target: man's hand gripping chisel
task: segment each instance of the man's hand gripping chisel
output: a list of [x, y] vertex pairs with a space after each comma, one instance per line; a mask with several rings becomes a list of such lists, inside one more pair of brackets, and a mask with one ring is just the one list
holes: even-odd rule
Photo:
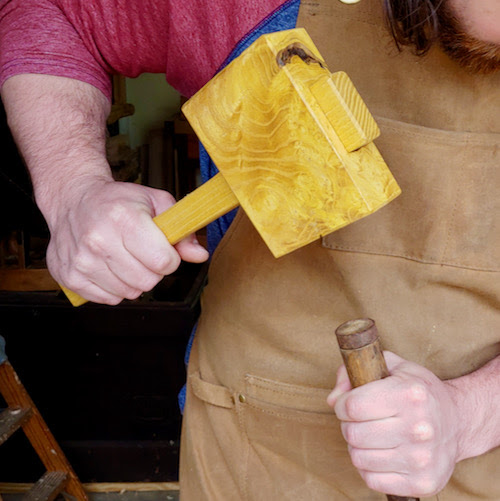
[[[371, 319], [363, 318], [348, 321], [339, 326], [335, 331], [338, 343], [352, 387], [355, 388], [389, 376], [389, 372], [383, 354], [382, 347], [375, 322]], [[388, 501], [419, 501], [420, 498], [391, 495], [386, 496]]]

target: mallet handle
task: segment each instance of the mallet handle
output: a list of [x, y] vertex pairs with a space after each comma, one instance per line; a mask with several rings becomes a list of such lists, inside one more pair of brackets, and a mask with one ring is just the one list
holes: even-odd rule
[[[352, 387], [355, 388], [373, 381], [387, 377], [389, 372], [383, 356], [381, 343], [378, 334], [377, 328], [374, 321], [370, 319], [355, 319], [344, 323], [338, 327], [335, 332], [341, 353], [345, 364]], [[387, 495], [388, 501], [419, 501], [418, 498]]]
[[[238, 206], [239, 202], [222, 175], [218, 173], [191, 193], [187, 195], [167, 210], [152, 219], [165, 235], [170, 244], [174, 245], [186, 237], [197, 231]], [[65, 287], [60, 287], [74, 306], [80, 306], [88, 301]]]

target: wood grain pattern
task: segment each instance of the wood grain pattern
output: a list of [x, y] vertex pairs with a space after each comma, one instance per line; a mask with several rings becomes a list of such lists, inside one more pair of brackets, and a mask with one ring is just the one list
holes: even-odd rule
[[172, 245], [177, 243], [186, 237], [204, 227], [219, 217], [225, 214], [239, 205], [238, 200], [222, 175], [218, 174], [178, 202], [168, 210], [152, 219], [162, 231]]
[[389, 372], [384, 358], [379, 336], [374, 321], [370, 319], [357, 319], [346, 322], [337, 328], [336, 334], [340, 349], [347, 371], [352, 387], [356, 388], [363, 385], [389, 376]]
[[54, 501], [64, 489], [65, 484], [67, 480], [67, 477], [66, 473], [57, 471], [49, 471], [44, 474], [33, 486], [23, 498], [23, 501]]
[[[152, 492], [179, 491], [179, 482], [100, 482], [98, 483], [84, 483], [85, 492], [90, 493], [114, 493], [137, 492]], [[0, 482], [0, 493], [7, 494], [21, 494], [27, 492], [33, 487], [33, 483], [12, 483]]]
[[[211, 80], [182, 107], [184, 114], [223, 176], [207, 186], [201, 187], [155, 220], [170, 241], [174, 243], [239, 205], [244, 209], [275, 257], [279, 257], [372, 213], [400, 195], [400, 189], [373, 142], [380, 133], [376, 123], [347, 75], [341, 72], [331, 74], [317, 49], [304, 29], [295, 29], [262, 36]], [[77, 306], [86, 302], [79, 296], [63, 288], [73, 305]]]
[[0, 413], [0, 446], [16, 431], [17, 431], [28, 418], [30, 416], [31, 410], [30, 409], [12, 408], [7, 408]]
[[44, 420], [9, 361], [4, 361], [0, 366], [0, 392], [9, 408], [31, 409], [31, 414], [22, 426], [23, 431], [48, 472], [64, 472], [68, 478], [65, 488], [66, 492], [80, 501], [88, 501], [88, 497], [72, 467], [69, 463], [64, 453], [55, 439]]
[[0, 290], [15, 291], [57, 291], [59, 287], [56, 281], [51, 276], [46, 268], [35, 269], [33, 268], [18, 268], [16, 269], [0, 269]]
[[[183, 106], [183, 112], [271, 251], [277, 258], [373, 212], [399, 195], [400, 189], [372, 141], [378, 134], [378, 128], [346, 74], [332, 76], [324, 64], [319, 52], [303, 28], [264, 35], [238, 58], [231, 63]], [[280, 64], [285, 48], [300, 45], [308, 48], [307, 59], [294, 55], [286, 58], [286, 64]]]
[[[358, 92], [345, 72], [339, 71], [330, 76], [326, 75], [320, 78], [310, 86], [310, 90], [324, 114], [342, 142], [347, 152], [352, 152], [375, 140], [381, 134], [378, 126]], [[331, 98], [332, 94], [335, 98]]]

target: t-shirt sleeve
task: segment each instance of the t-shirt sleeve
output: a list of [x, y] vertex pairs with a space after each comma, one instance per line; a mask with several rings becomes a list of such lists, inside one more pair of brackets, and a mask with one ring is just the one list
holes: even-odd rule
[[[271, 23], [275, 18], [288, 20], [276, 23], [276, 29], [288, 29], [294, 26], [299, 0], [227, 0], [223, 1], [203, 0], [182, 0], [182, 2], [172, 1], [169, 16], [168, 43], [168, 52], [166, 73], [167, 81], [185, 96], [190, 97], [219, 71], [236, 47], [259, 30], [260, 26]], [[293, 9], [294, 14], [286, 14]]]
[[86, 47], [84, 42], [61, 10], [50, 0], [0, 0], [0, 86], [9, 78], [15, 75], [26, 73], [46, 74], [77, 79], [98, 87], [109, 99], [111, 96], [111, 88], [110, 69], [96, 59]]

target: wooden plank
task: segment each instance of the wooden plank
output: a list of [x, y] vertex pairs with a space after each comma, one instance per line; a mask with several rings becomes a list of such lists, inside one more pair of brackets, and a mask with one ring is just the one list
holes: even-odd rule
[[122, 118], [133, 115], [135, 111], [134, 105], [127, 103], [122, 103], [118, 104], [112, 104], [111, 111], [107, 119], [107, 124], [109, 125], [113, 123]]
[[0, 445], [4, 443], [14, 432], [18, 430], [29, 417], [31, 414], [31, 409], [27, 408], [9, 408], [0, 413]]
[[126, 78], [122, 75], [113, 75], [112, 79], [113, 95], [113, 103], [118, 104], [126, 103], [127, 98], [126, 95]]
[[111, 124], [124, 117], [133, 115], [135, 111], [134, 105], [126, 102], [127, 97], [126, 94], [126, 79], [121, 75], [113, 75], [113, 101], [110, 114], [107, 119], [107, 125]]
[[102, 482], [100, 483], [90, 483], [84, 484], [87, 492], [98, 493], [125, 492], [154, 492], [177, 491], [179, 490], [179, 482], [112, 482], [110, 483]]
[[52, 434], [36, 406], [27, 392], [9, 361], [6, 361], [0, 365], [0, 391], [5, 401], [9, 407], [31, 408], [32, 413], [28, 420], [23, 424], [23, 431], [45, 467], [47, 471], [62, 471], [68, 474], [68, 483], [66, 489], [67, 493], [75, 497], [80, 501], [88, 501], [88, 497], [83, 488], [77, 476], [62, 450]]
[[[83, 484], [86, 492], [93, 493], [133, 492], [154, 492], [175, 491], [179, 491], [179, 482], [173, 482], [100, 482], [98, 483], [87, 483]], [[5, 494], [19, 494], [27, 492], [34, 485], [27, 483], [0, 483], [0, 493]]]
[[56, 498], [63, 490], [67, 481], [67, 475], [65, 472], [55, 471], [51, 471], [45, 473], [33, 486], [22, 499], [22, 501], [54, 501]]
[[11, 291], [55, 291], [60, 289], [56, 281], [51, 276], [47, 269], [42, 268], [40, 269], [0, 269], [0, 290]]

